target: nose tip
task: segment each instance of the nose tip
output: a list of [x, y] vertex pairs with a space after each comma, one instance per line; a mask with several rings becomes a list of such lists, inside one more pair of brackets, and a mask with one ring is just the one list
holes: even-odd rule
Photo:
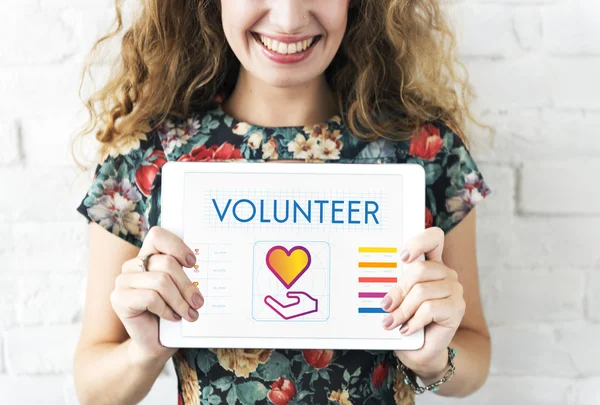
[[277, 29], [282, 35], [295, 35], [300, 33], [307, 27], [310, 22], [310, 16], [307, 10], [302, 6], [303, 1], [289, 0], [277, 0], [276, 6], [273, 7], [271, 11], [271, 21]]

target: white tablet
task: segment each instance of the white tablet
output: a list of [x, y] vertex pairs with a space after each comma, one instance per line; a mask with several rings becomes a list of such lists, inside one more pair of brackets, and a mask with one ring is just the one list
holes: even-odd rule
[[423, 168], [415, 164], [333, 164], [217, 162], [167, 162], [162, 169], [161, 226], [179, 236], [196, 253], [197, 263], [192, 269], [184, 268], [185, 272], [204, 295], [205, 301], [196, 322], [160, 320], [160, 342], [168, 347], [225, 348], [409, 350], [419, 349], [424, 343], [423, 329], [405, 338], [398, 330], [386, 331], [380, 326], [386, 314], [380, 307], [381, 300], [394, 284], [403, 270], [399, 255], [406, 240], [424, 230], [425, 202], [425, 177]]

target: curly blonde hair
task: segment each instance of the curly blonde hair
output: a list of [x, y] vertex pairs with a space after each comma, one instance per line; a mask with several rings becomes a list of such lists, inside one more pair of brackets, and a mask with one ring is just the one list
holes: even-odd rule
[[[427, 121], [441, 119], [467, 143], [467, 139], [463, 134], [465, 116], [477, 124], [468, 107], [475, 95], [463, 63], [455, 59], [455, 37], [437, 0], [350, 0], [347, 28], [339, 50], [325, 73], [328, 82], [337, 97], [337, 105], [345, 124], [355, 136], [368, 140], [383, 137], [394, 140], [406, 140]], [[129, 28], [124, 28], [120, 1], [115, 0], [116, 28], [95, 42], [83, 70], [82, 84], [92, 65], [91, 59], [102, 43], [116, 36], [124, 30], [119, 58], [107, 83], [84, 102], [89, 114], [88, 123], [79, 136], [96, 130], [95, 135], [100, 144], [99, 154], [103, 156], [116, 145], [146, 128], [151, 118], [158, 125], [169, 115], [184, 117], [193, 111], [204, 108], [217, 94], [227, 98], [235, 84], [240, 64], [228, 44], [223, 31], [219, 0], [143, 0], [141, 10]], [[455, 62], [465, 71], [464, 79], [457, 74]]]

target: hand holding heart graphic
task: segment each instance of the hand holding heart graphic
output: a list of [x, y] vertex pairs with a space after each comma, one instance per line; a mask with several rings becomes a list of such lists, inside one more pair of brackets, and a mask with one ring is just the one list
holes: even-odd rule
[[[289, 250], [282, 246], [278, 246], [271, 247], [266, 256], [266, 262], [267, 266], [284, 287], [288, 289], [293, 286], [308, 269], [311, 263], [311, 256], [309, 250], [302, 246], [295, 246]], [[265, 304], [281, 317], [286, 320], [292, 319], [318, 311], [318, 300], [314, 298], [307, 293], [302, 291], [287, 291], [286, 297], [294, 301], [288, 304], [282, 303], [271, 295], [266, 296], [264, 300]]]

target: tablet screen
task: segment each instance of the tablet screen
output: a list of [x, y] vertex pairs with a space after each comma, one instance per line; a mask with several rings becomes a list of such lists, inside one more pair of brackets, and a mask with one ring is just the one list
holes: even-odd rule
[[182, 336], [225, 338], [229, 337], [299, 339], [399, 339], [398, 331], [384, 331], [380, 322], [386, 315], [380, 306], [381, 300], [397, 280], [401, 270], [399, 255], [402, 245], [403, 179], [401, 174], [302, 174], [226, 173], [200, 173], [188, 172], [184, 174], [183, 240], [196, 254], [197, 262], [193, 269], [185, 269], [186, 273], [206, 298], [197, 322], [182, 321]]

